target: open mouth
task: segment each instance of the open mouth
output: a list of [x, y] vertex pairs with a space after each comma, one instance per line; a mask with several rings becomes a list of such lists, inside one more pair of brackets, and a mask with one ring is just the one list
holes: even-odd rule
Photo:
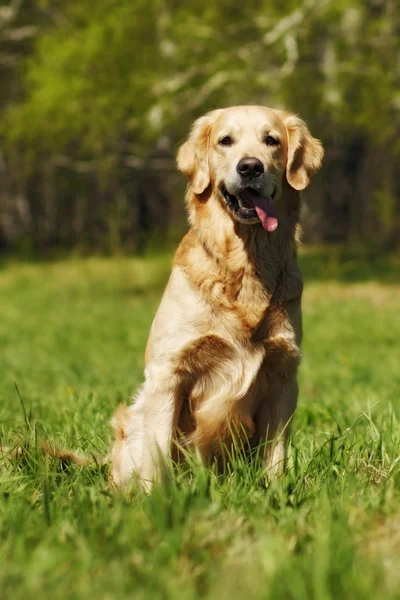
[[275, 195], [275, 191], [269, 196], [263, 196], [256, 190], [250, 187], [244, 189], [237, 195], [231, 195], [222, 183], [220, 190], [228, 206], [234, 214], [238, 217], [240, 221], [252, 223], [260, 222], [265, 230], [269, 232], [275, 231], [278, 226], [278, 220], [275, 207], [273, 201]]

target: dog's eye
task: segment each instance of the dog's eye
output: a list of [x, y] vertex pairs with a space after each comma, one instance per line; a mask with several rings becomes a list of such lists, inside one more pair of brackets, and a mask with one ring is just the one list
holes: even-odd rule
[[219, 142], [220, 146], [221, 145], [229, 146], [233, 144], [233, 141], [231, 137], [229, 136], [224, 136]]
[[272, 146], [276, 146], [279, 145], [279, 141], [275, 138], [269, 135], [265, 138], [265, 141], [266, 145]]

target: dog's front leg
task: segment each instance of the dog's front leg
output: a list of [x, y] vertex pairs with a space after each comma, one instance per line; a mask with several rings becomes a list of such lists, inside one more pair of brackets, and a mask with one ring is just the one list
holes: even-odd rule
[[145, 401], [143, 412], [143, 439], [142, 458], [140, 470], [140, 477], [144, 488], [149, 492], [153, 482], [159, 479], [163, 468], [170, 454], [172, 438], [179, 416], [181, 405], [181, 400], [178, 393], [179, 389], [177, 378], [170, 371], [153, 367], [149, 369], [149, 373], [144, 386]]
[[298, 395], [297, 372], [300, 359], [301, 327], [301, 315], [300, 300], [271, 307], [270, 320], [271, 324], [268, 338], [264, 341], [265, 353], [260, 384], [259, 401], [255, 417], [256, 433], [259, 440], [264, 442], [263, 455], [265, 462], [268, 478], [282, 474], [284, 469], [286, 449], [286, 444], [292, 419], [296, 408]]
[[266, 475], [268, 480], [283, 474], [285, 464], [286, 446], [292, 418], [296, 409], [298, 390], [296, 379], [283, 381], [276, 380], [269, 388], [267, 393], [259, 405], [255, 418], [256, 432], [257, 438], [263, 443], [262, 452], [263, 461], [266, 467]]

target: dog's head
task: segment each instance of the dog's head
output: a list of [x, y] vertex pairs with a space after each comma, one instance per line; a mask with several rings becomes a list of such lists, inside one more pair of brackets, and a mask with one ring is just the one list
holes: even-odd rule
[[278, 226], [278, 213], [275, 204], [281, 196], [284, 177], [293, 189], [302, 190], [308, 185], [310, 178], [320, 167], [323, 155], [322, 144], [312, 137], [305, 123], [294, 115], [281, 111], [259, 106], [240, 106], [213, 111], [198, 119], [194, 124], [188, 139], [180, 148], [177, 159], [179, 169], [189, 177], [191, 189], [194, 194], [200, 196], [210, 187], [228, 213], [235, 220], [249, 225], [259, 223], [268, 231], [274, 231]]

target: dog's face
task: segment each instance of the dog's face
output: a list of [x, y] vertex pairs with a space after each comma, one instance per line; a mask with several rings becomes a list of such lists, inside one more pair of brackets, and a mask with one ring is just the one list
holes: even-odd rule
[[281, 196], [283, 177], [296, 190], [304, 189], [308, 185], [310, 177], [320, 166], [323, 154], [320, 142], [312, 137], [303, 121], [288, 113], [268, 108], [256, 106], [244, 106], [217, 110], [209, 113], [195, 122], [188, 140], [181, 148], [178, 155], [178, 166], [190, 179], [193, 192], [199, 196], [211, 185], [223, 206], [233, 219], [249, 225], [260, 223], [268, 231], [274, 231], [278, 226], [278, 221], [275, 203]]

